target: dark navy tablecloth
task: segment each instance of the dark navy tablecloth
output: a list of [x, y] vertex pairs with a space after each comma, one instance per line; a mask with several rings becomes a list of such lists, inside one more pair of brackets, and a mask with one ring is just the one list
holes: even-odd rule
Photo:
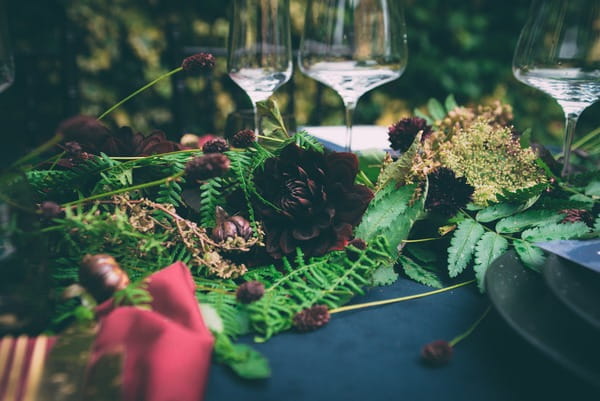
[[[280, 334], [263, 344], [253, 345], [269, 359], [273, 376], [267, 380], [252, 381], [239, 379], [224, 366], [213, 363], [205, 401], [258, 401], [343, 400], [347, 401], [420, 400], [528, 401], [537, 400], [600, 400], [600, 391], [579, 379], [544, 356], [515, 334], [493, 310], [472, 335], [457, 345], [451, 362], [442, 368], [428, 368], [420, 363], [419, 352], [423, 344], [438, 339], [449, 340], [466, 330], [483, 312], [489, 304], [487, 296], [479, 294], [474, 284], [430, 297], [388, 305], [334, 314], [328, 325], [317, 331], [305, 334], [290, 332]], [[392, 286], [373, 288], [366, 295], [355, 299], [356, 303], [385, 299], [432, 290], [406, 279], [401, 279]], [[253, 338], [241, 338], [242, 342], [251, 343]]]

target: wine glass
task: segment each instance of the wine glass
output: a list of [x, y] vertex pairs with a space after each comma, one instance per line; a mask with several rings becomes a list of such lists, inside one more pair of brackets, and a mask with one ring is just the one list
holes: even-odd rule
[[229, 27], [228, 60], [228, 70], [230, 78], [245, 91], [251, 100], [254, 113], [255, 129], [257, 137], [260, 133], [259, 117], [257, 111], [257, 102], [265, 100], [278, 88], [290, 79], [292, 72], [291, 42], [290, 31], [289, 0], [234, 0], [233, 16]]
[[534, 0], [531, 7], [529, 18], [520, 35], [513, 59], [513, 73], [518, 80], [552, 96], [562, 108], [566, 118], [563, 152], [563, 164], [562, 176], [567, 177], [570, 170], [571, 146], [578, 118], [585, 109], [600, 99], [600, 0]]
[[353, 113], [360, 97], [369, 90], [400, 77], [406, 66], [407, 57], [406, 31], [401, 0], [308, 0], [305, 22], [298, 58], [298, 63], [302, 72], [312, 78], [334, 89], [342, 98], [345, 108], [346, 134], [345, 147], [347, 151], [351, 151]]
[[14, 65], [13, 58], [9, 44], [8, 31], [8, 19], [6, 13], [6, 9], [4, 0], [0, 0], [0, 92], [2, 92], [10, 86], [14, 79]]

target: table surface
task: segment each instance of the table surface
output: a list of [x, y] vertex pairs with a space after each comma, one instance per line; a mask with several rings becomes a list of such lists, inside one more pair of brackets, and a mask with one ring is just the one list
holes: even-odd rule
[[[252, 401], [311, 400], [362, 400], [377, 401], [401, 399], [408, 400], [484, 400], [488, 401], [521, 400], [600, 400], [600, 390], [582, 381], [548, 359], [515, 334], [493, 310], [469, 337], [456, 346], [453, 360], [442, 368], [429, 368], [419, 361], [419, 352], [422, 345], [436, 339], [450, 340], [467, 329], [483, 312], [489, 304], [487, 297], [480, 294], [474, 284], [443, 293], [419, 299], [383, 306], [334, 314], [328, 325], [314, 332], [304, 334], [293, 332], [283, 333], [262, 344], [253, 345], [269, 359], [273, 377], [263, 380], [251, 381], [238, 378], [224, 366], [213, 363], [211, 370], [205, 401], [236, 400]], [[373, 288], [366, 295], [355, 299], [357, 303], [409, 295], [432, 289], [403, 278], [391, 286]], [[246, 336], [241, 342], [251, 343], [252, 339]]]

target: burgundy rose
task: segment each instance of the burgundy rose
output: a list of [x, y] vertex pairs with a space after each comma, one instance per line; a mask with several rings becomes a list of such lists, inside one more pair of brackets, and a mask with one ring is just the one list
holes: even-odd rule
[[328, 251], [342, 249], [352, 237], [352, 230], [360, 221], [373, 195], [367, 187], [354, 183], [358, 170], [358, 159], [353, 153], [332, 153], [327, 156], [312, 150], [305, 150], [291, 143], [283, 149], [279, 157], [269, 159], [264, 163], [264, 168], [255, 174], [255, 183], [261, 198], [257, 202], [257, 209], [263, 220], [266, 234], [266, 250], [274, 259], [293, 253], [296, 247], [301, 247], [307, 256], [322, 255]]

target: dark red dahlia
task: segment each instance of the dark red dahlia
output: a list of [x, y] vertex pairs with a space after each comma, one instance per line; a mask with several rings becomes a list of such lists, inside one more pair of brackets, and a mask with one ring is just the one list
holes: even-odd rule
[[311, 150], [305, 150], [291, 143], [283, 149], [279, 157], [269, 159], [264, 163], [264, 168], [255, 174], [255, 183], [261, 199], [257, 200], [257, 210], [264, 223], [266, 235], [266, 250], [272, 257], [277, 258], [290, 254], [299, 246], [308, 256], [322, 255], [328, 251], [342, 249], [352, 237], [353, 227], [359, 223], [373, 195], [367, 187], [354, 183], [358, 170], [358, 159], [353, 153], [334, 152], [327, 155]]
[[207, 142], [203, 145], [202, 150], [205, 153], [223, 153], [229, 150], [229, 146], [227, 142], [227, 141], [222, 138], [216, 138]]
[[230, 169], [230, 160], [224, 154], [218, 153], [211, 153], [202, 156], [196, 157], [187, 162], [185, 169], [185, 175], [190, 181], [197, 182], [203, 181], [211, 178], [220, 176]]
[[448, 342], [444, 340], [436, 340], [424, 346], [421, 351], [421, 358], [424, 363], [428, 365], [433, 367], [437, 367], [442, 366], [446, 364], [451, 360], [453, 353], [453, 349], [452, 345]]
[[455, 172], [445, 167], [441, 167], [427, 175], [429, 184], [425, 207], [429, 210], [435, 211], [441, 214], [449, 216], [453, 215], [461, 208], [471, 201], [471, 198], [474, 191], [474, 187], [467, 183], [466, 177], [456, 177]]
[[236, 299], [241, 303], [248, 304], [256, 301], [262, 298], [263, 294], [264, 296], [265, 289], [264, 285], [258, 281], [250, 281], [244, 283], [239, 286], [236, 292]]
[[61, 122], [56, 131], [63, 134], [65, 143], [76, 142], [79, 144], [80, 151], [97, 154], [100, 152], [104, 143], [111, 135], [110, 129], [105, 125], [94, 117], [82, 115], [77, 115]]
[[209, 53], [199, 53], [188, 57], [184, 59], [181, 66], [184, 71], [191, 73], [199, 73], [211, 71], [214, 67], [215, 63], [215, 59], [213, 55]]
[[327, 306], [323, 305], [315, 305], [297, 313], [293, 319], [293, 324], [296, 329], [300, 331], [305, 332], [315, 330], [323, 326], [328, 323], [330, 316]]
[[419, 131], [423, 131], [421, 139], [423, 142], [432, 132], [431, 128], [424, 119], [417, 117], [411, 117], [402, 119], [388, 128], [388, 133], [390, 144], [392, 149], [402, 152], [404, 152], [409, 149]]
[[244, 129], [239, 131], [232, 136], [230, 140], [231, 146], [238, 148], [247, 148], [251, 146], [255, 141], [256, 137], [254, 131], [249, 129]]
[[594, 220], [592, 214], [588, 211], [584, 209], [566, 209], [559, 212], [565, 216], [561, 221], [561, 223], [570, 223], [579, 222], [579, 221], [583, 222], [589, 226], [593, 226]]

